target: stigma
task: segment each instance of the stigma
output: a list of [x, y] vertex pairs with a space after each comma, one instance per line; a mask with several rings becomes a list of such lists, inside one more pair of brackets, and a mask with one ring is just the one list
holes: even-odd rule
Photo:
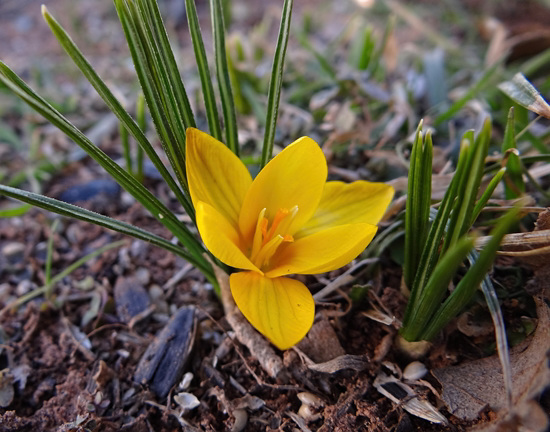
[[271, 259], [275, 254], [281, 244], [286, 243], [293, 242], [294, 238], [289, 232], [290, 226], [298, 211], [298, 206], [295, 206], [290, 209], [284, 208], [278, 209], [270, 222], [266, 216], [266, 208], [262, 209], [259, 213], [252, 243], [250, 258], [253, 263], [260, 269], [265, 270], [269, 265]]

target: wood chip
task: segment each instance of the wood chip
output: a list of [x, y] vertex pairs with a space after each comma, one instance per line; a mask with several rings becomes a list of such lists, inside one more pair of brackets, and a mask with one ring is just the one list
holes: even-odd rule
[[162, 398], [168, 394], [172, 387], [180, 382], [186, 364], [194, 342], [196, 330], [195, 307], [181, 307], [174, 315], [144, 353], [137, 367], [134, 377], [135, 382], [148, 385], [152, 391]]
[[130, 323], [133, 318], [149, 308], [151, 304], [151, 302], [148, 294], [144, 287], [134, 278], [129, 278], [119, 277], [116, 282], [114, 289], [114, 296], [117, 314], [120, 320], [125, 323]]

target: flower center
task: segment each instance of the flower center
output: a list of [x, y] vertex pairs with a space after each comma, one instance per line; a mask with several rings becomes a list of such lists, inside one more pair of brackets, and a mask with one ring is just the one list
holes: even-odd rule
[[266, 210], [265, 208], [260, 211], [253, 239], [250, 257], [251, 261], [260, 269], [264, 270], [269, 264], [270, 260], [283, 242], [294, 242], [293, 236], [288, 234], [290, 225], [298, 211], [298, 207], [294, 206], [290, 210], [286, 208], [282, 208], [278, 209], [270, 224], [268, 219], [265, 216]]

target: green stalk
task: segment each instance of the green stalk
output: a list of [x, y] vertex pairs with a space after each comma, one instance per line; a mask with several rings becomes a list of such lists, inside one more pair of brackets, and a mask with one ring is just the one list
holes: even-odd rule
[[483, 174], [484, 162], [488, 152], [489, 143], [491, 132], [490, 120], [486, 120], [482, 130], [476, 140], [469, 139], [474, 145], [474, 147], [468, 156], [466, 172], [461, 178], [457, 198], [457, 204], [453, 212], [447, 231], [449, 234], [446, 239], [443, 249], [445, 251], [454, 245], [458, 240], [462, 236], [469, 230], [473, 210]]
[[[146, 118], [145, 103], [145, 99], [143, 93], [139, 92], [136, 104], [136, 114], [138, 126], [142, 131], [145, 135], [147, 128]], [[136, 159], [136, 170], [135, 174], [138, 180], [142, 182], [144, 178], [144, 153], [142, 147], [138, 146], [137, 150]]]
[[159, 46], [162, 57], [163, 63], [166, 62], [166, 71], [169, 77], [170, 85], [174, 92], [176, 101], [176, 108], [180, 107], [185, 127], [196, 127], [194, 116], [188, 98], [170, 43], [160, 12], [157, 0], [138, 0], [138, 2], [146, 12], [146, 16], [150, 17], [154, 30], [154, 35]]
[[154, 123], [162, 144], [164, 150], [176, 174], [176, 176], [184, 191], [185, 202], [182, 204], [194, 222], [195, 216], [194, 209], [190, 200], [187, 182], [185, 174], [185, 164], [183, 152], [168, 123], [161, 96], [159, 94], [158, 80], [154, 77], [155, 71], [152, 63], [148, 63], [150, 59], [146, 56], [142, 42], [138, 34], [132, 14], [124, 0], [115, 0], [115, 7], [125, 34], [139, 80]]
[[468, 225], [472, 226], [485, 206], [492, 195], [497, 186], [501, 182], [503, 177], [507, 170], [506, 168], [501, 168], [495, 175], [491, 180], [485, 191], [476, 204], [472, 212], [470, 224]]
[[499, 246], [504, 236], [517, 221], [521, 209], [516, 207], [503, 216], [491, 234], [491, 238], [484, 249], [479, 253], [479, 258], [462, 279], [451, 294], [436, 313], [422, 333], [421, 339], [426, 340], [432, 340], [446, 324], [453, 318], [458, 315], [461, 311], [470, 301], [491, 266]]
[[117, 164], [95, 145], [78, 129], [42, 98], [37, 94], [9, 68], [4, 63], [0, 62], [0, 80], [13, 92], [47, 120], [58, 128], [77, 144], [109, 173], [119, 184], [133, 196], [160, 222], [167, 227], [190, 252], [199, 260], [204, 260], [202, 254], [206, 251], [184, 224], [180, 222], [174, 214], [140, 183]]
[[131, 155], [129, 139], [129, 135], [127, 130], [122, 123], [119, 123], [119, 133], [123, 150], [123, 154], [127, 171], [131, 174], [133, 170], [132, 165], [132, 159]]
[[8, 218], [17, 217], [22, 215], [26, 213], [32, 207], [29, 205], [25, 204], [23, 205], [14, 207], [0, 210], [0, 218]]
[[411, 153], [406, 207], [405, 220], [405, 260], [403, 269], [405, 282], [408, 287], [411, 288], [417, 269], [425, 239], [425, 235], [429, 222], [429, 212], [431, 197], [432, 147], [431, 139], [424, 140], [422, 133], [422, 122], [420, 122], [416, 134]]
[[496, 73], [502, 62], [502, 60], [493, 65], [484, 72], [476, 83], [474, 83], [470, 89], [445, 112], [437, 117], [435, 120], [435, 126], [439, 125], [444, 122], [449, 120], [455, 116], [464, 106], [482, 90], [484, 89]]
[[139, 146], [147, 155], [175, 195], [178, 200], [184, 207], [188, 214], [194, 215], [194, 210], [190, 204], [189, 200], [183, 193], [146, 137], [144, 133], [126, 110], [121, 105], [78, 48], [67, 33], [55, 19], [50, 15], [45, 6], [42, 9], [43, 16], [50, 28], [52, 32], [66, 52], [96, 90], [112, 112], [116, 115], [119, 120], [136, 140]]
[[406, 340], [413, 341], [418, 340], [426, 324], [440, 306], [450, 283], [457, 270], [462, 263], [474, 244], [473, 238], [463, 237], [450, 249], [445, 254], [437, 264], [429, 278], [421, 297], [417, 305], [412, 312], [410, 320], [410, 325], [403, 329], [401, 334]]
[[[51, 285], [51, 272], [53, 260], [53, 249], [54, 235], [59, 223], [59, 219], [55, 219], [51, 227], [50, 234], [48, 239], [47, 248], [45, 267], [45, 275], [44, 280], [46, 285]], [[51, 296], [51, 291], [47, 291], [45, 296], [49, 299]]]
[[211, 15], [217, 76], [222, 105], [226, 138], [226, 144], [238, 157], [239, 153], [236, 114], [228, 68], [225, 40], [225, 28], [221, 0], [210, 0]]
[[119, 247], [123, 245], [125, 241], [117, 241], [119, 242], [110, 243], [88, 254], [71, 264], [61, 272], [52, 278], [42, 286], [33, 290], [30, 292], [20, 297], [12, 303], [3, 308], [0, 312], [0, 318], [6, 310], [16, 308], [37, 297], [44, 294], [47, 299], [50, 298], [55, 284], [59, 282], [69, 275], [78, 268], [90, 260], [111, 249]]
[[160, 49], [156, 42], [154, 33], [150, 22], [150, 18], [144, 10], [140, 9], [141, 3], [135, 4], [133, 0], [127, 0], [127, 12], [136, 34], [147, 66], [153, 79], [152, 83], [156, 92], [156, 98], [162, 107], [165, 126], [170, 133], [169, 150], [172, 155], [175, 166], [174, 167], [181, 182], [187, 190], [185, 167], [185, 137], [186, 125], [170, 80], [165, 58], [161, 55]]
[[290, 29], [290, 25], [292, 13], [293, 0], [285, 0], [283, 7], [282, 16], [280, 25], [277, 45], [274, 58], [269, 87], [267, 108], [266, 123], [260, 168], [262, 168], [268, 163], [272, 156], [280, 99], [283, 77], [284, 64]]
[[188, 21], [189, 30], [191, 37], [200, 78], [205, 105], [206, 112], [210, 133], [217, 140], [222, 141], [222, 135], [214, 91], [203, 41], [195, 4], [195, 0], [186, 0], [186, 13]]
[[163, 238], [152, 233], [137, 227], [74, 205], [38, 194], [14, 188], [8, 186], [0, 185], [0, 195], [4, 195], [63, 216], [74, 218], [98, 225], [147, 242], [167, 250], [184, 259], [199, 269], [212, 283], [215, 279], [211, 266], [202, 254], [198, 256], [189, 253], [182, 248]]
[[[505, 193], [505, 198], [509, 200], [517, 198], [525, 191], [525, 184], [523, 180], [521, 165], [518, 154], [510, 153], [506, 165], [507, 169], [506, 180], [504, 183]], [[502, 153], [505, 154], [508, 150], [517, 148], [515, 129], [515, 122], [514, 107], [511, 107], [509, 111], [505, 131], [502, 147]], [[509, 181], [511, 185], [508, 184]]]
[[422, 253], [416, 274], [412, 285], [410, 297], [407, 306], [403, 322], [403, 332], [411, 323], [411, 317], [422, 295], [422, 291], [426, 284], [429, 277], [439, 258], [441, 243], [451, 212], [456, 200], [459, 179], [464, 175], [466, 164], [467, 155], [470, 149], [470, 142], [465, 139], [462, 143], [457, 169], [446, 192], [429, 231]]

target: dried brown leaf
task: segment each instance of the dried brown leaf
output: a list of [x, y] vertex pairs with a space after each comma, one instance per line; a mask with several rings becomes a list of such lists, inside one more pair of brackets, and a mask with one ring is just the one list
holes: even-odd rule
[[[475, 420], [482, 410], [488, 407], [498, 412], [498, 418], [489, 426], [484, 427], [484, 431], [501, 431], [504, 424], [513, 424], [517, 427], [508, 430], [519, 430], [530, 424], [530, 428], [525, 430], [541, 431], [545, 429], [548, 419], [544, 416], [540, 416], [540, 407], [536, 408], [533, 400], [550, 382], [550, 370], [548, 360], [548, 348], [550, 344], [550, 309], [542, 297], [535, 298], [537, 306], [538, 320], [537, 328], [531, 340], [511, 350], [511, 361], [513, 376], [513, 410], [507, 413], [503, 378], [498, 357], [494, 356], [460, 365], [434, 370], [433, 373], [443, 387], [442, 396], [443, 400], [452, 414], [464, 420]], [[533, 425], [534, 419], [540, 419]]]

